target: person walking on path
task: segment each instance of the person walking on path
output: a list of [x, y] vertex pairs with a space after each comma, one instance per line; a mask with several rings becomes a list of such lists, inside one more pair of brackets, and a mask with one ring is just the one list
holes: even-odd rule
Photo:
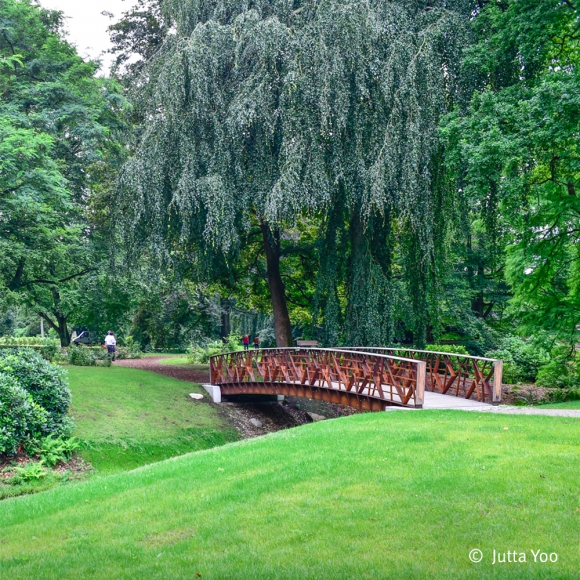
[[247, 334], [243, 336], [243, 342], [244, 350], [248, 350], [249, 348], [249, 341], [250, 343], [249, 334], [248, 336]]
[[104, 340], [104, 342], [107, 348], [108, 352], [112, 359], [113, 360], [115, 360], [116, 346], [116, 340], [113, 332], [112, 331], [108, 331], [108, 333]]
[[259, 349], [260, 344], [260, 340], [258, 335], [256, 335], [253, 342], [254, 342], [254, 347], [255, 349]]

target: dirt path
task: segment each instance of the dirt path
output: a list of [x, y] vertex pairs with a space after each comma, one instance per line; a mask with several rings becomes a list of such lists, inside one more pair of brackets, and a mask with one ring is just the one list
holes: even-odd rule
[[[348, 415], [358, 412], [353, 408], [317, 401], [292, 397], [287, 397], [283, 403], [231, 402], [224, 402], [217, 406], [222, 413], [227, 416], [243, 438], [250, 438], [312, 422], [309, 412], [330, 418]], [[167, 376], [189, 382], [200, 383], [209, 383], [209, 370], [196, 370], [183, 367], [160, 363], [161, 359], [180, 358], [172, 355], [158, 356], [116, 361], [115, 365], [151, 371]], [[256, 426], [255, 420], [258, 420], [261, 426]]]
[[146, 370], [185, 381], [199, 383], [207, 383], [209, 380], [209, 370], [196, 370], [183, 367], [169, 365], [158, 362], [163, 359], [176, 358], [179, 357], [168, 355], [162, 356], [146, 357], [139, 359], [127, 359], [115, 361], [114, 365]]

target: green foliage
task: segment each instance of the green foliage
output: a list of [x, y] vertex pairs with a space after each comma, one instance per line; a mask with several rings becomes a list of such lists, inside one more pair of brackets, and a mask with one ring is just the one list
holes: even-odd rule
[[115, 358], [119, 360], [126, 359], [138, 359], [142, 357], [142, 351], [138, 343], [135, 342], [132, 336], [130, 336], [125, 339], [125, 345], [121, 347], [118, 343], [116, 348], [117, 350]]
[[91, 348], [81, 345], [69, 347], [66, 352], [66, 362], [72, 365], [79, 366], [111, 366], [111, 358], [108, 352], [104, 349], [100, 347], [95, 347]]
[[0, 349], [13, 348], [26, 348], [38, 351], [45, 359], [51, 362], [58, 358], [59, 344], [57, 340], [51, 338], [31, 337], [18, 337], [4, 336], [0, 338]]
[[65, 420], [71, 400], [71, 394], [67, 384], [67, 374], [64, 369], [47, 361], [38, 353], [29, 349], [22, 349], [18, 350], [0, 350], [0, 372], [8, 374], [16, 379], [21, 387], [30, 394], [34, 402], [47, 411], [47, 420], [43, 428], [44, 434], [57, 433], [67, 425]]
[[[139, 129], [135, 153], [122, 172], [118, 203], [125, 225], [126, 244], [137, 257], [145, 246], [157, 261], [194, 267], [197, 279], [217, 280], [231, 287], [234, 278], [245, 288], [268, 283], [277, 341], [289, 342], [287, 300], [310, 305], [315, 285], [318, 289], [317, 324], [324, 323], [329, 340], [345, 337], [351, 343], [384, 343], [393, 339], [399, 327], [415, 329], [418, 344], [424, 343], [430, 307], [438, 289], [434, 277], [444, 259], [455, 191], [434, 186], [432, 159], [437, 152], [437, 124], [455, 92], [457, 67], [469, 17], [469, 1], [349, 1], [345, 3], [306, 1], [298, 7], [274, 0], [248, 5], [229, 0], [221, 3], [172, 1], [163, 4], [167, 19], [173, 26], [161, 48], [148, 60], [135, 86], [135, 104], [146, 120]], [[297, 224], [312, 224], [317, 244], [289, 244], [304, 263], [279, 276], [279, 261], [285, 261], [284, 245], [297, 235]], [[250, 239], [262, 245], [258, 257], [269, 259], [266, 278], [255, 261], [243, 260], [249, 267], [242, 270], [237, 259]], [[325, 271], [316, 284], [312, 266], [313, 249]], [[285, 286], [293, 287], [291, 296], [284, 295]], [[308, 273], [302, 285], [297, 273]]]
[[[191, 345], [187, 352], [188, 355], [187, 360], [189, 364], [208, 364], [210, 357], [219, 354], [243, 350], [242, 337], [235, 334], [230, 334], [225, 341], [217, 341], [209, 342], [203, 345]], [[252, 345], [249, 346], [253, 349]]]
[[35, 454], [39, 456], [42, 464], [50, 467], [54, 467], [59, 463], [63, 463], [71, 459], [73, 453], [80, 448], [80, 442], [75, 438], [65, 438], [59, 437], [55, 438], [51, 434], [40, 441], [40, 445], [35, 450]]
[[550, 361], [550, 355], [545, 349], [532, 341], [527, 342], [516, 336], [507, 336], [499, 343], [498, 348], [487, 352], [485, 356], [491, 358], [499, 359], [505, 361], [503, 381], [506, 383], [529, 382], [534, 382], [541, 368]]
[[[500, 326], [500, 316], [506, 316], [528, 336], [543, 330], [571, 345], [578, 343], [580, 259], [580, 196], [577, 189], [580, 178], [580, 157], [577, 152], [580, 129], [579, 59], [578, 6], [577, 1], [543, 0], [504, 0], [478, 3], [472, 20], [473, 44], [465, 51], [462, 65], [467, 101], [459, 102], [455, 112], [444, 117], [441, 134], [445, 148], [444, 160], [450, 181], [465, 195], [465, 255], [463, 277], [471, 277], [479, 292], [473, 301], [474, 309], [483, 317], [499, 304], [504, 306], [490, 320]], [[526, 380], [531, 380], [537, 370], [536, 363], [525, 369], [515, 360]], [[506, 308], [506, 294], [511, 299]]]
[[38, 481], [45, 478], [49, 474], [42, 461], [38, 462], [29, 462], [23, 467], [16, 468], [16, 475], [12, 478], [10, 483], [17, 484], [24, 482]]
[[48, 415], [46, 411], [35, 402], [30, 394], [21, 386], [16, 378], [3, 371], [0, 375], [0, 455], [15, 455], [21, 446], [28, 446], [46, 430]]
[[123, 13], [123, 17], [113, 25], [109, 26], [108, 30], [113, 47], [110, 52], [116, 55], [113, 70], [117, 75], [123, 70], [122, 80], [128, 87], [147, 61], [159, 50], [167, 34], [168, 24], [165, 20], [161, 7], [161, 0], [137, 0], [136, 4], [129, 10]]
[[165, 350], [169, 348], [181, 348], [185, 350], [190, 343], [200, 341], [202, 337], [215, 335], [216, 329], [220, 319], [219, 302], [196, 285], [179, 280], [178, 276], [172, 277], [168, 271], [158, 284], [153, 283], [142, 289], [137, 301], [130, 327], [130, 335], [133, 341], [140, 344], [142, 348], [152, 348]]
[[10, 59], [12, 66], [0, 66], [0, 212], [3, 217], [0, 227], [0, 284], [5, 288], [5, 298], [12, 303], [25, 304], [43, 317], [47, 325], [58, 333], [62, 346], [67, 346], [70, 339], [68, 319], [76, 313], [82, 291], [81, 280], [104, 260], [106, 247], [97, 240], [103, 232], [96, 200], [106, 195], [123, 154], [119, 141], [126, 105], [120, 85], [113, 80], [96, 77], [97, 63], [83, 61], [72, 46], [61, 37], [62, 13], [43, 9], [33, 1], [1, 0], [0, 65]]
[[552, 349], [551, 354], [550, 361], [544, 366], [540, 370], [537, 377], [537, 385], [547, 387], [557, 387], [561, 389], [576, 389], [580, 388], [580, 362], [575, 351], [571, 354], [569, 348], [564, 344], [559, 344]]
[[567, 387], [556, 389], [550, 390], [546, 395], [544, 400], [557, 403], [563, 402], [580, 401], [580, 381], [576, 380], [576, 386]]
[[425, 350], [439, 352], [461, 354], [468, 355], [470, 354], [467, 350], [463, 345], [435, 344], [429, 344], [425, 346]]

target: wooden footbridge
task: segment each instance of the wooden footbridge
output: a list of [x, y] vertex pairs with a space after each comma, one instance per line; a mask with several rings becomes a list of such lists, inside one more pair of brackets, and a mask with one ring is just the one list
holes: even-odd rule
[[459, 354], [391, 348], [362, 347], [336, 348], [295, 348], [294, 347], [231, 352], [210, 357], [210, 388], [219, 388], [220, 395], [281, 395], [310, 398], [355, 407], [362, 410], [379, 411], [391, 406], [418, 408], [449, 408], [473, 405], [499, 405], [501, 398], [502, 361]]

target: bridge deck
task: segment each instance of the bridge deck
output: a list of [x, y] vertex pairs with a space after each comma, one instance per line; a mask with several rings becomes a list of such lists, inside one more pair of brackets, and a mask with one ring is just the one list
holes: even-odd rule
[[423, 409], [470, 409], [492, 407], [492, 404], [470, 399], [466, 399], [433, 392], [425, 391], [424, 398]]

